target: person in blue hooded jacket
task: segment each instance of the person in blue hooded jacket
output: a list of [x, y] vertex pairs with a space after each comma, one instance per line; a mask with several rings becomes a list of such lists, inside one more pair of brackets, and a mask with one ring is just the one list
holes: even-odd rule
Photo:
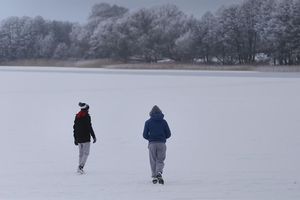
[[168, 125], [167, 121], [164, 119], [164, 115], [160, 109], [157, 105], [155, 105], [150, 112], [150, 119], [148, 119], [145, 123], [143, 134], [144, 138], [149, 141], [148, 147], [149, 151], [150, 165], [152, 174], [153, 182], [153, 183], [157, 183], [158, 182], [162, 184], [163, 184], [162, 173], [163, 173], [164, 163], [166, 156], [166, 143], [167, 139], [171, 137], [171, 132]]

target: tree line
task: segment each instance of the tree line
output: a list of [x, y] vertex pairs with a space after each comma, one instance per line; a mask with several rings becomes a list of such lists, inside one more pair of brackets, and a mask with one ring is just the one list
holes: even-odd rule
[[145, 62], [156, 62], [162, 59], [171, 59], [178, 62], [199, 62], [207, 64], [251, 64], [262, 63], [286, 65], [300, 64], [300, 0], [246, 0], [242, 3], [220, 8], [215, 13], [207, 12], [199, 19], [188, 15], [181, 11], [177, 6], [169, 4], [150, 8], [144, 8], [131, 13], [127, 8], [116, 5], [102, 3], [94, 5], [85, 24], [74, 23], [63, 21], [47, 20], [40, 16], [34, 17], [10, 17], [1, 21], [0, 30], [0, 61], [23, 59], [36, 59], [40, 58], [51, 59], [81, 59], [110, 58], [124, 61], [137, 60]]

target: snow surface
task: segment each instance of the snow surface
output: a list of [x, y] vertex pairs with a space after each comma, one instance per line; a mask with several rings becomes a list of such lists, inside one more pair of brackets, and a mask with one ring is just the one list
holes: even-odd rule
[[[65, 68], [3, 67], [0, 70], [1, 118], [1, 128], [0, 199], [8, 200], [12, 199], [49, 200], [59, 199], [86, 200], [90, 199], [113, 200], [202, 200], [206, 199], [231, 200], [300, 200], [300, 74], [241, 72], [158, 71], [82, 69]], [[150, 170], [148, 158], [147, 142], [142, 138], [142, 130], [151, 108], [154, 104], [159, 105], [163, 111], [172, 131], [172, 137], [167, 144], [168, 149], [164, 176], [167, 182], [164, 186], [152, 184], [150, 180]], [[78, 101], [89, 102], [93, 126], [98, 139], [97, 143], [92, 145], [86, 168], [87, 175], [77, 175], [78, 149], [73, 143], [72, 129], [75, 113], [79, 111]]]

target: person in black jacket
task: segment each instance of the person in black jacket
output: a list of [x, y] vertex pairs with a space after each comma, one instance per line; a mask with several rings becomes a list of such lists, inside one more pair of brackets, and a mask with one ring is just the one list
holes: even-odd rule
[[85, 103], [80, 102], [79, 105], [81, 109], [76, 115], [74, 122], [73, 128], [74, 144], [79, 147], [79, 164], [77, 172], [82, 174], [84, 173], [83, 169], [87, 160], [90, 151], [90, 147], [91, 135], [93, 139], [93, 143], [97, 142], [96, 141], [96, 137], [91, 123], [91, 118], [88, 112], [89, 110], [89, 105]]
[[148, 119], [145, 123], [143, 134], [144, 138], [149, 141], [148, 147], [149, 151], [150, 164], [152, 173], [153, 183], [157, 183], [158, 182], [162, 184], [164, 183], [162, 176], [164, 165], [164, 161], [166, 157], [166, 140], [171, 137], [171, 132], [168, 125], [167, 121], [164, 119], [164, 115], [160, 109], [156, 104], [152, 109], [150, 113], [150, 119]]

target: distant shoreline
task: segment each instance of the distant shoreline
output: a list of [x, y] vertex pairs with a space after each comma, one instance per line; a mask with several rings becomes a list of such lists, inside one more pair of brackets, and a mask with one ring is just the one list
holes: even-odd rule
[[4, 62], [0, 63], [0, 67], [3, 66], [14, 66], [27, 67], [31, 66], [34, 67], [64, 67], [87, 68], [92, 68], [115, 69], [129, 69], [162, 70], [189, 70], [212, 71], [247, 71], [270, 72], [300, 72], [300, 66], [297, 65], [293, 66], [269, 65], [265, 64], [259, 65], [207, 65], [203, 64], [181, 63], [139, 63], [135, 62], [131, 63], [124, 63], [117, 61], [106, 59], [82, 60], [58, 60], [36, 59], [30, 60], [20, 60]]

